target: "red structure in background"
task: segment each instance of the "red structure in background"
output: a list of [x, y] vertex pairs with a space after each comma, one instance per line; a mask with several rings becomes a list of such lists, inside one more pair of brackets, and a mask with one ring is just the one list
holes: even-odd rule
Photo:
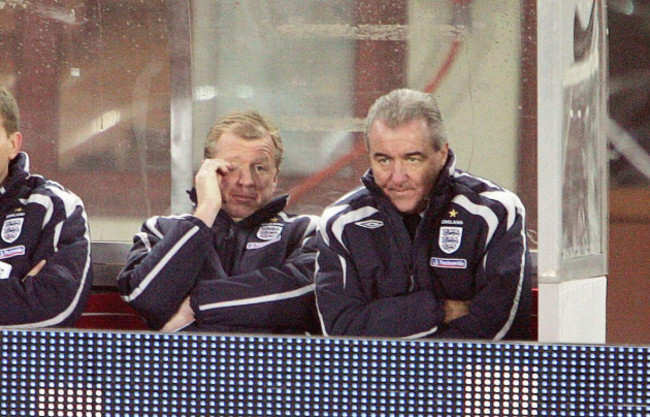
[[[406, 68], [407, 52], [407, 42], [403, 40], [373, 40], [357, 39], [356, 44], [354, 107], [354, 117], [363, 119], [374, 100], [380, 96], [394, 89], [405, 85], [407, 78]], [[359, 178], [368, 166], [364, 157], [365, 153], [364, 136], [362, 132], [354, 132], [354, 146], [349, 153], [334, 161], [326, 168], [307, 177], [289, 190], [291, 196], [290, 207], [295, 206], [297, 202], [312, 202], [316, 205], [323, 205], [322, 196], [328, 194], [324, 191], [329, 188], [351, 189], [350, 183], [359, 184]], [[357, 0], [356, 5], [356, 26], [369, 25], [407, 25], [408, 8], [407, 0], [398, 0], [379, 4], [372, 0]], [[343, 168], [351, 168], [342, 176], [340, 175]], [[340, 181], [342, 187], [331, 187], [334, 182], [337, 186]]]
[[[355, 81], [354, 110], [356, 118], [365, 118], [368, 109], [377, 98], [393, 89], [405, 86], [407, 79], [406, 69], [407, 51], [407, 42], [403, 40], [358, 40]], [[297, 202], [312, 194], [321, 195], [318, 191], [323, 182], [329, 181], [345, 167], [352, 166], [352, 175], [356, 181], [367, 167], [366, 154], [363, 132], [355, 132], [354, 147], [350, 152], [333, 162], [326, 168], [311, 175], [292, 188], [289, 192], [291, 196], [290, 205], [294, 206]], [[378, 7], [376, 3], [370, 0], [358, 0], [357, 5], [357, 25], [407, 25], [407, 2], [402, 0]], [[441, 84], [452, 67], [463, 46], [463, 38], [457, 35], [452, 41], [445, 61], [424, 89], [425, 92], [434, 93]], [[474, 0], [452, 0], [459, 7], [463, 7]]]
[[[23, 148], [30, 154], [31, 162], [42, 173], [57, 171], [57, 151], [59, 100], [59, 87], [61, 67], [59, 37], [62, 30], [62, 24], [28, 8], [22, 15], [22, 30], [20, 34], [20, 46], [15, 45], [19, 71], [18, 72], [16, 100], [20, 103], [21, 113], [21, 130], [26, 139]], [[42, 0], [42, 7], [55, 6], [57, 0]]]

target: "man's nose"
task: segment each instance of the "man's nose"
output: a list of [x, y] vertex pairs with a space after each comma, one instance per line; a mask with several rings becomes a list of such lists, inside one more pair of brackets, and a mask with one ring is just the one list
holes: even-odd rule
[[240, 166], [238, 170], [237, 170], [239, 175], [238, 182], [240, 184], [243, 186], [253, 186], [254, 184], [254, 178], [253, 173], [252, 171], [253, 167]]
[[406, 181], [408, 177], [405, 165], [400, 161], [395, 161], [392, 168], [391, 177], [392, 182], [396, 184], [401, 184]]

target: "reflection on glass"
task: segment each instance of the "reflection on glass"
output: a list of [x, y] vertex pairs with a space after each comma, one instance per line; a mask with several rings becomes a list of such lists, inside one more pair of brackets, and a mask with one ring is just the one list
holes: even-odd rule
[[[218, 117], [235, 109], [254, 108], [268, 115], [275, 120], [282, 132], [285, 147], [280, 184], [281, 192], [286, 192], [316, 171], [324, 169], [333, 161], [349, 152], [355, 144], [353, 132], [361, 130], [361, 123], [354, 119], [355, 73], [355, 59], [354, 2], [349, 0], [323, 1], [223, 1], [199, 0], [194, 3], [194, 55], [193, 80], [195, 95], [195, 112], [194, 147], [199, 151], [195, 158], [195, 166], [200, 160], [203, 140], [208, 129]], [[310, 203], [293, 191], [292, 203], [302, 212], [320, 213], [326, 201], [332, 201], [343, 191], [337, 187], [326, 192], [326, 196]], [[356, 179], [344, 172], [337, 175], [358, 183]]]
[[[254, 107], [274, 117], [282, 130], [287, 147], [279, 191], [292, 193], [291, 211], [319, 214], [323, 207], [359, 183], [359, 177], [368, 165], [362, 148], [363, 119], [370, 103], [383, 93], [403, 85], [423, 89], [434, 84], [441, 103], [449, 104], [445, 111], [460, 159], [472, 171], [497, 170], [496, 179], [505, 186], [516, 190], [514, 162], [519, 82], [516, 63], [518, 27], [520, 21], [510, 2], [431, 1], [359, 2], [352, 0], [311, 1], [228, 1], [196, 0], [191, 2], [192, 62], [187, 62], [185, 70], [192, 73], [192, 93], [193, 149], [179, 150], [180, 157], [192, 157], [195, 168], [202, 157], [201, 143], [215, 118], [234, 108]], [[27, 151], [32, 152], [34, 169], [69, 186], [83, 198], [94, 224], [115, 224], [131, 219], [120, 240], [130, 240], [132, 225], [153, 214], [169, 214], [170, 200], [170, 17], [180, 2], [168, 1], [126, 2], [115, 0], [65, 2], [52, 0], [40, 2], [14, 1], [0, 9], [0, 81], [14, 92], [22, 106]], [[101, 241], [107, 235], [95, 232], [93, 236]], [[476, 156], [488, 152], [485, 163]], [[502, 26], [485, 26], [494, 20]], [[451, 61], [445, 58], [448, 52], [456, 57]]]
[[91, 216], [135, 215], [143, 217], [164, 209], [169, 205], [169, 58], [167, 50], [167, 9], [164, 1], [126, 2], [105, 0], [78, 2], [11, 2], [0, 10], [0, 48], [3, 52], [0, 81], [14, 91], [21, 106], [26, 149], [32, 156], [34, 170], [51, 178], [59, 180], [82, 197]]
[[604, 192], [602, 146], [605, 139], [606, 123], [600, 110], [605, 105], [603, 92], [605, 87], [601, 81], [604, 69], [604, 46], [601, 33], [604, 29], [604, 20], [600, 6], [600, 2], [594, 1], [586, 12], [576, 11], [574, 26], [574, 64], [565, 72], [563, 80], [566, 117], [564, 128], [564, 146], [563, 165], [564, 169], [563, 192], [563, 258], [567, 259], [601, 253], [603, 234], [602, 226], [603, 210], [602, 197]]

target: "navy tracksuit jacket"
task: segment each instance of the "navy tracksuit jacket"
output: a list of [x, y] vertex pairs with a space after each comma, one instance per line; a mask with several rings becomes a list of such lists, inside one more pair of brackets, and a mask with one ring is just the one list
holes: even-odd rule
[[[316, 282], [316, 297], [323, 333], [329, 335], [371, 336], [417, 338], [527, 339], [529, 333], [528, 326], [531, 292], [531, 270], [526, 240], [524, 207], [516, 195], [488, 181], [455, 169], [455, 158], [451, 151], [412, 241], [400, 214], [381, 190], [375, 185], [372, 172], [368, 171], [362, 179], [364, 186], [341, 198], [324, 211], [319, 228]], [[444, 325], [443, 303], [446, 299], [472, 301], [468, 315]]]
[[154, 217], [146, 221], [136, 236], [125, 267], [118, 279], [118, 285], [125, 300], [138, 310], [152, 328], [159, 329], [170, 319], [184, 299], [188, 296], [197, 321], [183, 330], [199, 330], [224, 332], [297, 334], [319, 332], [314, 300], [313, 270], [315, 261], [315, 239], [316, 217], [288, 215], [282, 211], [287, 202], [287, 197], [279, 197], [247, 218], [235, 223], [222, 209], [218, 215], [212, 228], [207, 227], [202, 221], [190, 215], [162, 217]]
[[[73, 327], [80, 316], [89, 296], [92, 280], [89, 231], [87, 218], [82, 201], [74, 194], [57, 183], [29, 173], [29, 159], [26, 153], [19, 153], [9, 166], [9, 175], [0, 190], [0, 298], [0, 325], [24, 328], [59, 327]], [[42, 260], [47, 262], [37, 275], [27, 276], [28, 272]]]

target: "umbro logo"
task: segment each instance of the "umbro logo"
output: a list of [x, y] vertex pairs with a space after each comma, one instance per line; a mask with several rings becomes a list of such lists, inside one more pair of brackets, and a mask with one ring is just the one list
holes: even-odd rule
[[356, 225], [366, 228], [371, 229], [379, 228], [385, 224], [381, 221], [377, 220], [367, 220], [363, 221], [355, 222]]

